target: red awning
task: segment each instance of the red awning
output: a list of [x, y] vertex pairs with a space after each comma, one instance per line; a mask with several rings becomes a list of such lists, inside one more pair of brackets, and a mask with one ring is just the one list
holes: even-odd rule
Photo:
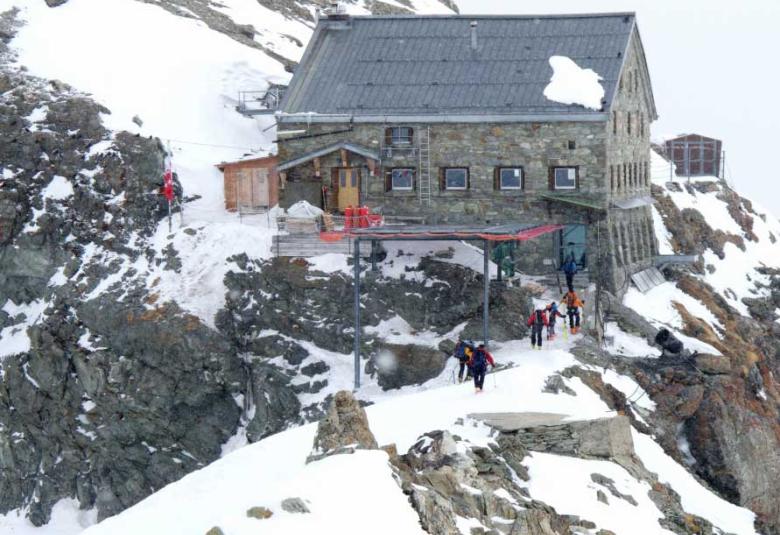
[[564, 225], [545, 225], [529, 228], [510, 233], [500, 233], [490, 232], [488, 228], [483, 231], [475, 230], [457, 231], [437, 230], [433, 229], [421, 231], [401, 231], [390, 233], [385, 226], [382, 232], [373, 232], [363, 229], [359, 232], [352, 232], [348, 231], [340, 232], [333, 231], [320, 233], [320, 240], [332, 242], [347, 238], [351, 238], [385, 240], [389, 239], [396, 240], [428, 240], [443, 239], [502, 241], [526, 241], [562, 229]]

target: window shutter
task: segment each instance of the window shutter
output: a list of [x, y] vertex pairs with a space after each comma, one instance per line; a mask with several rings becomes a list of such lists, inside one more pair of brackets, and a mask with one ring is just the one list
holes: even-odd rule
[[470, 168], [465, 168], [466, 178], [466, 189], [469, 190], [470, 188]]
[[446, 189], [446, 178], [445, 180], [446, 171], [444, 168], [440, 168], [439, 171], [439, 175], [440, 191], [445, 191]]
[[413, 145], [414, 141], [414, 128], [409, 127], [408, 132], [409, 130], [409, 141], [410, 145]]
[[575, 187], [578, 191], [580, 188], [580, 170], [579, 166], [578, 166], [574, 168], [575, 176]]
[[385, 181], [385, 192], [388, 192], [392, 190], [392, 170], [386, 170], [384, 175]]
[[555, 167], [549, 167], [548, 170], [548, 189], [550, 190], [554, 190], [554, 176], [555, 170], [554, 172]]
[[392, 129], [393, 128], [389, 127], [385, 129], [385, 145], [388, 146], [392, 145]]
[[494, 190], [499, 190], [501, 189], [500, 180], [500, 167], [496, 167], [494, 168], [493, 179], [493, 184]]

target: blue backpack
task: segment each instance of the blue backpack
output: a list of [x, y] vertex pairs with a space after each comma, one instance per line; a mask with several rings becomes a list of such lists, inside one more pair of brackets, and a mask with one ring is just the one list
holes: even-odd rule
[[487, 367], [487, 361], [484, 350], [477, 349], [474, 353], [472, 359], [472, 368], [477, 369], [482, 369]]

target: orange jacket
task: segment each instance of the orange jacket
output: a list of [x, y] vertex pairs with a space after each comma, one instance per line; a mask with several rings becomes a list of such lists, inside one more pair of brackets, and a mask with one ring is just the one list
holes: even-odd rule
[[584, 305], [575, 292], [567, 292], [563, 297], [562, 301], [560, 302], [566, 304], [567, 307], [572, 308], [576, 308], [583, 307]]

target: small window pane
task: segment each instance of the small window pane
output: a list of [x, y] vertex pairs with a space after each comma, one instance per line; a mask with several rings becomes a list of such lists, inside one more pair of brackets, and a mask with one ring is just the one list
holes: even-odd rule
[[522, 168], [500, 168], [500, 189], [522, 189]]
[[391, 140], [394, 145], [405, 144], [410, 144], [412, 141], [412, 127], [393, 127], [391, 130]]
[[339, 179], [340, 187], [344, 187], [343, 188], [347, 186], [346, 181], [346, 172], [344, 169], [340, 169], [339, 172]]
[[445, 185], [446, 189], [461, 190], [465, 190], [467, 187], [467, 170], [464, 168], [453, 168], [445, 170]]
[[393, 169], [391, 173], [392, 182], [391, 187], [392, 190], [407, 191], [411, 191], [413, 186], [413, 169]]
[[576, 189], [576, 168], [572, 167], [564, 167], [562, 168], [555, 168], [554, 171], [555, 189]]

